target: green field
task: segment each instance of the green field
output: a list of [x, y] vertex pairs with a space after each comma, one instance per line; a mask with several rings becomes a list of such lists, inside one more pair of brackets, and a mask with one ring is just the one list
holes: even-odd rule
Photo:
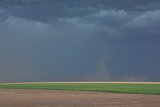
[[0, 88], [7, 89], [34, 89], [51, 90], [60, 90], [77, 91], [85, 91], [102, 92], [120, 93], [138, 94], [147, 94], [160, 95], [160, 84], [149, 84], [127, 83], [123, 84], [125, 83], [21, 83], [13, 84], [9, 83], [5, 84], [4, 83], [0, 83]]

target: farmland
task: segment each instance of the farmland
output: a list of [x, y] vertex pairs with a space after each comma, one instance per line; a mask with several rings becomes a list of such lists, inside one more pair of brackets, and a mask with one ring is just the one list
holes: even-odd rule
[[79, 91], [96, 92], [101, 92], [118, 93], [136, 94], [145, 94], [156, 95], [160, 95], [160, 84], [158, 83], [132, 83], [126, 82], [128, 83], [119, 82], [121, 83], [117, 83], [107, 82], [109, 83], [101, 82], [85, 82], [87, 83], [79, 82], [65, 82], [67, 83], [61, 82], [47, 82], [49, 83], [45, 82], [47, 83], [2, 83], [0, 84], [0, 88], [7, 89], [29, 89], [46, 90], [58, 90], [75, 91]]
[[160, 107], [160, 84], [158, 83], [153, 83], [147, 82], [143, 83], [129, 82], [36, 82], [30, 83], [0, 83], [0, 107]]

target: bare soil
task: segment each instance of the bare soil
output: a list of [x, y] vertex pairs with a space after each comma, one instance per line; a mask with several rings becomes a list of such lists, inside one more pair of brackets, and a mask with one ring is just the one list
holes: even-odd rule
[[160, 95], [151, 95], [131, 94], [119, 94], [113, 93], [95, 92], [89, 92], [69, 91], [65, 91], [45, 90], [37, 90], [19, 89], [0, 89], [0, 107], [160, 107]]

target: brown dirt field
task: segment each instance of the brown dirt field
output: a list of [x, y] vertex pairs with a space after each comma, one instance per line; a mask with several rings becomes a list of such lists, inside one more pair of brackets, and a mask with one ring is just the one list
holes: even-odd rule
[[113, 93], [95, 92], [89, 92], [69, 91], [64, 91], [44, 90], [37, 90], [17, 89], [0, 89], [0, 107], [160, 107], [160, 96], [158, 95], [150, 95], [130, 94], [119, 94]]

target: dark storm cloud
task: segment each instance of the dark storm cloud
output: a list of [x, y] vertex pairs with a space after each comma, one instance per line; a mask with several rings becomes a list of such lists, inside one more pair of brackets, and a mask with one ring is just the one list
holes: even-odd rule
[[62, 1], [56, 0], [26, 0], [1, 0], [0, 3], [1, 8], [5, 10], [8, 14], [10, 14], [14, 16], [23, 17], [29, 19], [44, 21], [56, 20], [58, 18], [62, 18], [62, 17], [66, 18], [79, 17], [84, 17], [90, 14], [97, 12], [98, 10], [107, 9], [112, 9], [130, 11], [143, 11], [159, 9], [159, 7], [160, 1], [156, 0], [139, 0], [141, 1], [135, 0], [119, 0], [121, 1], [113, 0], [60, 0]]
[[159, 69], [160, 39], [159, 35], [160, 33], [160, 10], [159, 6], [160, 2], [159, 0], [84, 0], [1, 0], [0, 3], [0, 67], [0, 81], [62, 81], [91, 80], [120, 80], [155, 81], [160, 81], [158, 75], [160, 75]]

